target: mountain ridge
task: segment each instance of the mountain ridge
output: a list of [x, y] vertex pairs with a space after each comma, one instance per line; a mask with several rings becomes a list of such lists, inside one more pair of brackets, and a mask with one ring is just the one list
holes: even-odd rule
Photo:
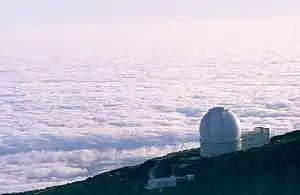
[[[251, 195], [262, 194], [294, 194], [299, 192], [300, 188], [300, 131], [298, 130], [283, 135], [275, 136], [270, 139], [270, 143], [260, 148], [253, 148], [246, 151], [233, 152], [210, 158], [194, 158], [200, 157], [199, 148], [172, 153], [165, 156], [148, 160], [139, 165], [127, 166], [91, 177], [83, 181], [79, 181], [60, 186], [49, 187], [44, 189], [12, 194], [17, 195], [33, 195], [37, 194], [44, 195], [69, 194], [71, 195], [84, 194], [126, 195], [128, 194], [133, 195], [137, 194], [141, 195], [164, 194], [180, 195], [185, 194], [192, 195], [197, 194], [214, 195], [220, 194], [224, 195], [237, 194], [247, 194]], [[172, 166], [176, 166], [175, 175], [180, 176], [190, 174], [194, 174], [197, 178], [193, 181], [180, 182], [177, 187], [164, 189], [163, 191], [144, 189], [148, 179], [148, 172], [159, 162], [158, 170], [161, 177], [168, 177], [172, 172]]]

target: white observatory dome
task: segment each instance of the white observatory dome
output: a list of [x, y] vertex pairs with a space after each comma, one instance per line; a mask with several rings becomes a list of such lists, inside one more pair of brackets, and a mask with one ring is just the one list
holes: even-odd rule
[[203, 117], [200, 124], [200, 132], [201, 140], [205, 140], [210, 141], [214, 140], [218, 141], [227, 140], [233, 140], [238, 139], [240, 138], [242, 133], [239, 119], [238, 118], [232, 111], [227, 108], [223, 107], [215, 107], [211, 109], [203, 116]]

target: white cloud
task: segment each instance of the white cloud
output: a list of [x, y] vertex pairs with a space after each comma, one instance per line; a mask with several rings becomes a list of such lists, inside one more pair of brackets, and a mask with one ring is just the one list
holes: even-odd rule
[[[194, 26], [189, 24], [180, 26], [181, 31], [174, 27], [158, 27], [151, 29], [149, 25], [144, 31], [139, 27], [124, 36], [118, 37], [115, 31], [107, 42], [102, 42], [81, 32], [65, 41], [75, 43], [51, 45], [57, 39], [42, 40], [28, 40], [28, 49], [14, 49], [0, 54], [0, 167], [0, 192], [29, 189], [63, 183], [88, 177], [103, 171], [126, 165], [139, 163], [151, 157], [163, 155], [170, 152], [198, 146], [198, 125], [202, 115], [212, 106], [222, 104], [230, 106], [241, 119], [243, 128], [247, 130], [261, 124], [272, 128], [272, 135], [292, 130], [294, 124], [299, 124], [300, 103], [299, 92], [299, 54], [297, 50], [299, 43], [298, 37], [299, 29], [288, 20], [284, 19], [279, 21], [213, 21]], [[69, 34], [74, 35], [70, 29]]]
[[[59, 150], [36, 151], [21, 152], [14, 154], [4, 155], [0, 156], [1, 173], [0, 186], [0, 192], [15, 190], [31, 189], [35, 186], [43, 187], [68, 182], [66, 181], [80, 180], [98, 173], [127, 165], [137, 164], [149, 158], [163, 155], [175, 151], [197, 146], [197, 143], [187, 143], [170, 146], [152, 147], [144, 147], [144, 146], [134, 149], [118, 149], [114, 148], [70, 150], [68, 151]], [[19, 188], [15, 186], [22, 186]]]

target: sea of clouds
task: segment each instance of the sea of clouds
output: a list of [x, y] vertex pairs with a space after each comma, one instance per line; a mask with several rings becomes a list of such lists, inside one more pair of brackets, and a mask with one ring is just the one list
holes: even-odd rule
[[[257, 26], [251, 22], [245, 24], [238, 23], [234, 26], [226, 25], [219, 29], [215, 27], [191, 27], [180, 33], [171, 28], [158, 32], [138, 37], [127, 30], [127, 38], [116, 36], [110, 40], [95, 41], [88, 37], [82, 40], [71, 37], [69, 42], [78, 41], [76, 45], [54, 40], [45, 44], [48, 38], [44, 40], [22, 42], [27, 47], [3, 46], [0, 60], [0, 192], [18, 191], [54, 185], [82, 179], [114, 168], [141, 163], [147, 159], [176, 151], [199, 146], [198, 142], [199, 138], [198, 127], [200, 120], [210, 107], [217, 105], [227, 105], [240, 117], [244, 131], [250, 130], [257, 125], [263, 125], [272, 129], [272, 135], [280, 134], [292, 130], [294, 125], [300, 122], [300, 68], [299, 31], [292, 23], [268, 23], [267, 28], [263, 23]], [[245, 29], [250, 23], [252, 27]]]

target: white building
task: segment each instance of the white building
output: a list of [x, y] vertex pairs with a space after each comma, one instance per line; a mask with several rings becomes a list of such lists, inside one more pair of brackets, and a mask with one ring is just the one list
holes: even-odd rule
[[165, 178], [158, 178], [148, 179], [148, 186], [146, 188], [151, 190], [154, 189], [161, 189], [165, 188], [178, 186], [177, 185], [177, 178], [175, 177], [167, 177]]
[[208, 157], [217, 156], [221, 154], [235, 151], [244, 150], [248, 149], [252, 147], [258, 147], [268, 143], [269, 139], [269, 129], [261, 127], [255, 128], [254, 131], [246, 132], [242, 133], [240, 122], [237, 116], [229, 109], [225, 107], [215, 107], [209, 110], [203, 117], [200, 124], [200, 147], [201, 156]]
[[187, 174], [189, 175], [178, 177], [173, 176], [162, 178], [149, 178], [148, 181], [148, 186], [147, 184], [146, 189], [151, 189], [149, 190], [158, 189], [162, 189], [171, 187], [175, 187], [181, 182], [195, 180], [195, 175], [191, 174]]
[[254, 147], [260, 147], [268, 143], [269, 143], [270, 132], [269, 128], [260, 127], [256, 127], [255, 126], [254, 131], [244, 132], [242, 134], [242, 146], [243, 150], [245, 150]]

